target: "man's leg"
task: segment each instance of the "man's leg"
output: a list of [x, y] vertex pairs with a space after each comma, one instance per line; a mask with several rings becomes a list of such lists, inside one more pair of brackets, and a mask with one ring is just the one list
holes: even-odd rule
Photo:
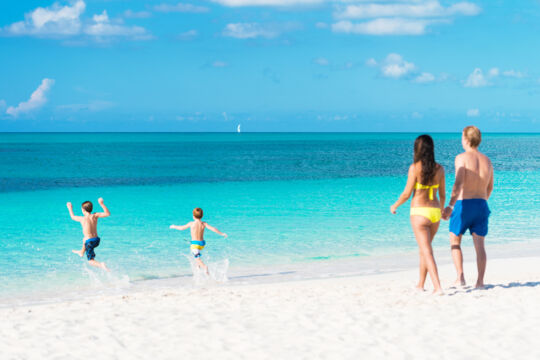
[[485, 237], [479, 236], [475, 233], [472, 234], [477, 257], [477, 261], [478, 277], [475, 288], [484, 288], [484, 278], [487, 260], [485, 249], [484, 242]]
[[454, 284], [456, 286], [460, 285], [461, 286], [465, 286], [466, 284], [464, 276], [463, 267], [463, 257], [461, 248], [460, 243], [461, 245], [462, 235], [457, 236], [451, 232], [450, 235], [451, 251], [453, 260], [456, 270], [457, 274], [457, 278]]

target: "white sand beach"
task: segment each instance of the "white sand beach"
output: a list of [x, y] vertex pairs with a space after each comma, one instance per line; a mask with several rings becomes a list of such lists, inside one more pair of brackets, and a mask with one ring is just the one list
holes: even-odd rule
[[[540, 273], [538, 269], [540, 258], [493, 259], [488, 263], [487, 290], [453, 289], [448, 287], [454, 278], [453, 265], [440, 265], [441, 280], [445, 286], [446, 296], [435, 296], [415, 291], [416, 269], [386, 274], [249, 285], [224, 286], [186, 290], [175, 288], [148, 290], [143, 292], [92, 297], [85, 300], [16, 307], [0, 309], [0, 353], [2, 359], [248, 359], [355, 359], [359, 358], [426, 359], [540, 359]], [[473, 263], [465, 263], [469, 282], [473, 282], [475, 274]]]

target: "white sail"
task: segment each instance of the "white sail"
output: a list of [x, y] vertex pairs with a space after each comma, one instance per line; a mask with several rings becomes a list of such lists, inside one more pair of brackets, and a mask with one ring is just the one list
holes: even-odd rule
[[241, 124], [238, 124], [237, 129], [237, 133], [240, 133], [241, 131]]

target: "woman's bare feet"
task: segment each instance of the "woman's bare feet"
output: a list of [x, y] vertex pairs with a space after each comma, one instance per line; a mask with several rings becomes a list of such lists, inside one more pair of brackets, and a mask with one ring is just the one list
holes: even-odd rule
[[83, 255], [83, 251], [81, 250], [72, 250], [72, 252], [80, 256], [81, 258]]
[[439, 296], [443, 296], [445, 295], [442, 289], [435, 289], [432, 294], [433, 295]]
[[425, 290], [423, 286], [417, 285], [415, 288], [416, 291], [420, 292], [424, 292]]
[[475, 289], [482, 290], [486, 289], [485, 285], [482, 283], [484, 282], [480, 283], [477, 282], [475, 286]]
[[454, 283], [454, 286], [457, 287], [462, 287], [466, 286], [466, 282], [463, 273], [462, 275], [458, 277]]

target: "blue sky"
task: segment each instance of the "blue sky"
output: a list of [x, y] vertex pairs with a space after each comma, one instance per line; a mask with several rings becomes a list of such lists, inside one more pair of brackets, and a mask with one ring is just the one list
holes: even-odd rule
[[110, 0], [26, 1], [0, 3], [0, 131], [234, 131], [240, 122], [244, 131], [458, 131], [465, 125], [476, 124], [486, 131], [540, 131], [540, 0], [511, 1], [359, 0], [286, 0], [130, 1]]

